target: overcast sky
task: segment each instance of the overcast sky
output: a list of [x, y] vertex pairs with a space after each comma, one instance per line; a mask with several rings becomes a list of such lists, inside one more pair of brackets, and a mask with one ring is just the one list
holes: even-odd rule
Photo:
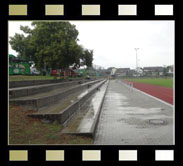
[[[94, 50], [94, 59], [93, 63], [106, 68], [111, 67], [124, 68], [128, 67], [132, 69], [136, 68], [136, 53], [134, 48], [139, 48], [138, 53], [138, 66], [143, 67], [151, 66], [155, 66], [174, 65], [174, 21], [68, 21], [72, 24], [76, 24], [76, 28], [79, 32], [79, 44], [83, 45], [85, 48]], [[30, 26], [31, 22], [25, 21], [10, 21], [9, 24], [9, 36], [14, 36], [15, 33], [21, 33], [20, 29], [20, 25], [26, 25]], [[18, 55], [15, 51], [11, 49], [11, 47], [9, 44], [9, 54]]]

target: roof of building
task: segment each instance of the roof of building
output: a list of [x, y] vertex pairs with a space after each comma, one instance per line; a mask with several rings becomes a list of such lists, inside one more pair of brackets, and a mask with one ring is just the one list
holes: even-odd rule
[[143, 70], [146, 71], [144, 70], [148, 71], [146, 70], [150, 71], [157, 72], [162, 72], [164, 68], [159, 66], [155, 67], [144, 67]]

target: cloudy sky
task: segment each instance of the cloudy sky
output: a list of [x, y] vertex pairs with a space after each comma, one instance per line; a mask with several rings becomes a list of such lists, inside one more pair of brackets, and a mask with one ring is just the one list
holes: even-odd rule
[[[78, 43], [82, 45], [86, 48], [94, 50], [94, 59], [93, 63], [106, 68], [111, 67], [124, 68], [129, 67], [133, 70], [136, 66], [136, 53], [134, 48], [139, 48], [137, 53], [138, 57], [138, 66], [143, 67], [151, 66], [155, 66], [174, 65], [174, 21], [70, 21], [71, 24], [75, 24], [76, 28], [79, 32], [79, 41]], [[14, 36], [15, 33], [22, 33], [20, 30], [20, 25], [26, 25], [30, 26], [31, 22], [25, 21], [10, 21], [9, 24], [9, 36]], [[11, 54], [18, 55], [15, 51], [11, 49], [11, 47], [9, 44], [9, 53]]]

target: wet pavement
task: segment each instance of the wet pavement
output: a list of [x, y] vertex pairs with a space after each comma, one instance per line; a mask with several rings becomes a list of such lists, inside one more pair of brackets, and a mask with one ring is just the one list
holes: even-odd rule
[[94, 144], [107, 145], [170, 145], [174, 144], [174, 140], [173, 107], [170, 106], [146, 95], [126, 86], [119, 80], [110, 80], [110, 81], [102, 109], [95, 137]]

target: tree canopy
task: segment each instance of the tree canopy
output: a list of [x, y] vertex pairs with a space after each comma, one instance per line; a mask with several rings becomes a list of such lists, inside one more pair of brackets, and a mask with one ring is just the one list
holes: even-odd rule
[[24, 34], [16, 34], [10, 38], [10, 43], [13, 49], [17, 52], [19, 57], [26, 59], [32, 60], [35, 62], [37, 69], [43, 69], [45, 64], [47, 68], [57, 69], [60, 68], [66, 68], [74, 64], [78, 67], [82, 65], [92, 66], [93, 56], [93, 50], [89, 50], [85, 48], [77, 43], [78, 39], [78, 35], [79, 33], [75, 26], [67, 22], [38, 22], [34, 21], [36, 22], [32, 22], [33, 30], [27, 26], [21, 26], [20, 28]]

